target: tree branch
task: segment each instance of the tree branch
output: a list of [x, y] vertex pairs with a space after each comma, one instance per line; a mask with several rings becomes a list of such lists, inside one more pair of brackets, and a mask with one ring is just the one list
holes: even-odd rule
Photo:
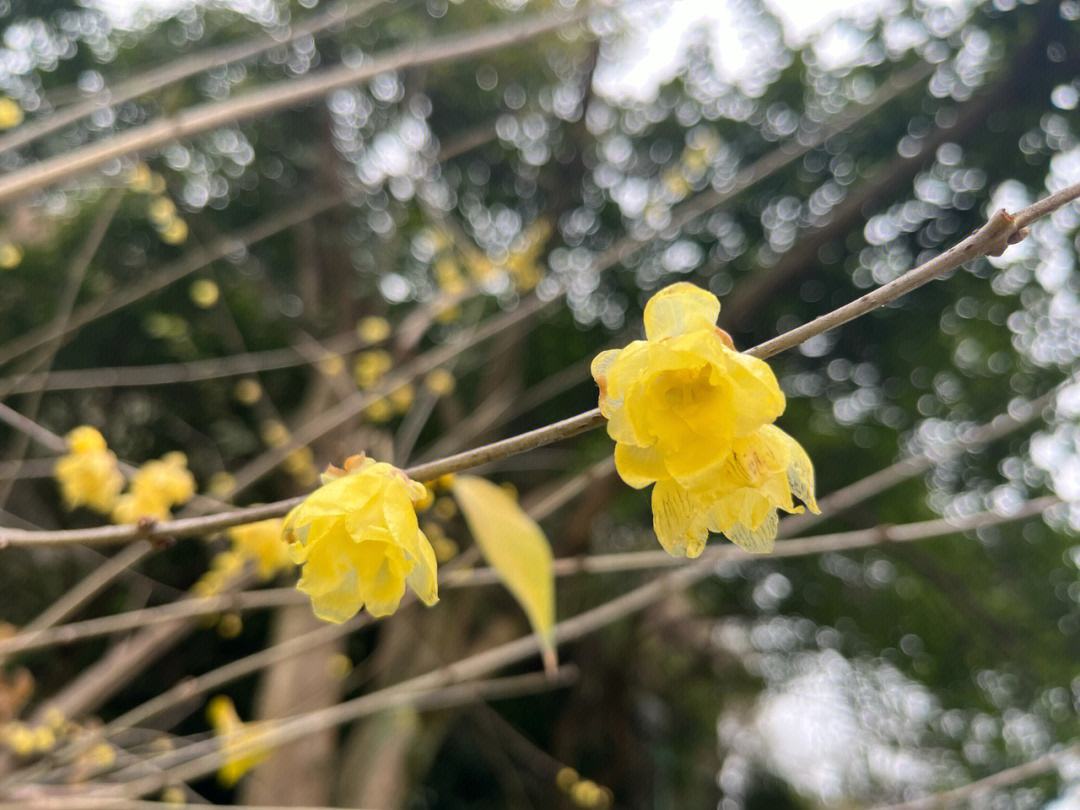
[[358, 84], [384, 72], [453, 61], [521, 43], [586, 18], [596, 8], [588, 7], [570, 14], [537, 16], [526, 21], [490, 28], [478, 33], [452, 36], [404, 45], [378, 58], [367, 60], [358, 67], [339, 66], [305, 78], [285, 81], [219, 102], [210, 102], [35, 164], [0, 178], [0, 204], [8, 203], [28, 193], [72, 179], [99, 167], [108, 161], [147, 152], [178, 140], [182, 140], [219, 127], [263, 116], [328, 95], [336, 90]]
[[[767, 358], [883, 306], [977, 257], [1000, 254], [1010, 245], [1022, 240], [1028, 234], [1025, 226], [1080, 197], [1080, 183], [1076, 183], [1012, 215], [1002, 210], [995, 212], [986, 224], [956, 245], [917, 268], [844, 306], [747, 351], [752, 357]], [[283, 515], [305, 499], [301, 496], [278, 502], [195, 518], [167, 521], [152, 526], [126, 525], [98, 527], [84, 530], [28, 531], [13, 529], [0, 529], [0, 547], [10, 544], [103, 543], [123, 542], [147, 536], [166, 535], [177, 537], [193, 535]], [[606, 422], [598, 408], [529, 432], [439, 460], [407, 469], [406, 473], [418, 480], [429, 480], [569, 438], [597, 427]]]

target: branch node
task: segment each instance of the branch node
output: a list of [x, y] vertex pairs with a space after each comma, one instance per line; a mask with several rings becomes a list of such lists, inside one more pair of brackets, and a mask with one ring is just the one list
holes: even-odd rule
[[158, 534], [155, 531], [158, 523], [158, 519], [148, 516], [143, 516], [138, 519], [136, 525], [138, 538], [149, 540], [155, 548], [164, 549], [171, 547], [176, 544], [176, 538], [170, 535]]
[[1019, 242], [1027, 236], [1027, 228], [1018, 228], [1015, 218], [1004, 209], [997, 209], [982, 230], [981, 237], [986, 240], [985, 253], [990, 256], [1000, 256], [1009, 245]]

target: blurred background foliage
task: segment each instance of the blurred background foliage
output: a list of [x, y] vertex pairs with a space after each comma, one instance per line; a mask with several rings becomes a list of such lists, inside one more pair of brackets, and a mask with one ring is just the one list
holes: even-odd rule
[[[81, 424], [98, 426], [120, 458], [136, 463], [182, 449], [204, 494], [250, 504], [304, 493], [318, 470], [358, 451], [401, 464], [538, 427], [596, 405], [586, 363], [602, 348], [637, 337], [647, 296], [676, 279], [692, 280], [722, 298], [721, 322], [744, 349], [855, 298], [958, 241], [997, 207], [1016, 208], [1079, 177], [1080, 3], [897, 0], [839, 6], [800, 28], [796, 4], [730, 0], [710, 8], [629, 0], [559, 33], [444, 64], [388, 72], [306, 104], [103, 164], [95, 171], [7, 204], [0, 226], [0, 354], [4, 405], [60, 435]], [[1067, 393], [1047, 418], [964, 455], [941, 450], [958, 433], [1039, 396], [1070, 375], [1080, 349], [1075, 205], [1035, 225], [1030, 239], [771, 361], [790, 402], [780, 424], [810, 451], [824, 495], [919, 451], [932, 454], [932, 469], [821, 524], [826, 532], [1009, 509], [1051, 491], [1067, 503], [1040, 518], [901, 546], [721, 566], [709, 581], [560, 651], [580, 672], [570, 688], [463, 708], [382, 714], [276, 755], [230, 790], [210, 779], [192, 783], [194, 800], [421, 808], [572, 807], [856, 807], [955, 786], [1039, 756], [1076, 738], [1080, 687], [1080, 557], [1072, 535], [1080, 486], [1076, 397]], [[565, 9], [560, 1], [402, 0], [367, 5], [275, 0], [95, 4], [6, 0], [0, 82], [10, 128], [0, 135], [0, 169], [8, 173], [192, 107], [376, 57], [396, 46]], [[246, 721], [330, 705], [528, 632], [521, 614], [502, 590], [446, 590], [436, 609], [407, 608], [389, 620], [224, 687]], [[72, 720], [109, 719], [190, 677], [317, 626], [304, 612], [283, 609], [194, 624], [154, 650]], [[653, 549], [648, 497], [603, 474], [543, 522], [558, 556]], [[101, 564], [101, 549], [0, 550], [0, 620], [24, 626]], [[3, 427], [2, 521], [9, 526], [89, 527], [98, 517], [64, 510], [50, 472], [57, 449]], [[201, 577], [222, 538], [185, 539], [146, 558], [79, 611], [84, 619], [174, 600]], [[454, 379], [395, 389], [309, 441], [304, 426], [515, 307], [548, 302], [441, 365]], [[612, 451], [600, 432], [486, 468], [530, 503]], [[34, 690], [9, 711], [24, 718], [93, 667], [117, 640], [97, 640], [10, 657], [4, 688], [12, 693], [21, 667], [31, 673]], [[109, 107], [107, 89], [208, 49], [271, 37], [282, 43]], [[985, 796], [986, 806], [1027, 808], [1080, 799], [1077, 763]], [[564, 577], [556, 589], [560, 619], [610, 600], [653, 573]], [[115, 741], [136, 756], [156, 738], [194, 739], [210, 728], [199, 700]], [[755, 161], [808, 141], [884, 93], [883, 104], [717, 205]], [[2, 140], [88, 99], [98, 104], [90, 116], [12, 149]], [[446, 506], [432, 518], [460, 549], [470, 545], [463, 523]], [[335, 12], [350, 20], [285, 42], [293, 27]], [[600, 797], [577, 790], [565, 767], [610, 790]], [[151, 386], [131, 368], [167, 365]], [[371, 348], [380, 320], [391, 323], [390, 341]], [[39, 755], [6, 760], [5, 770], [36, 763]], [[56, 323], [74, 327], [50, 342]]]

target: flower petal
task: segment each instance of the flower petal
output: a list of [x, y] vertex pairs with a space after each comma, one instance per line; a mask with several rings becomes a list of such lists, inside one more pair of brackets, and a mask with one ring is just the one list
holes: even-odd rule
[[658, 341], [704, 329], [711, 330], [715, 327], [720, 310], [720, 304], [715, 295], [688, 282], [678, 282], [656, 293], [648, 302], [644, 311], [644, 322], [648, 341]]
[[778, 527], [777, 511], [774, 509], [769, 511], [765, 518], [760, 525], [753, 529], [748, 528], [744, 523], [737, 523], [726, 531], [725, 535], [734, 543], [750, 553], [768, 553], [773, 550]]
[[820, 510], [817, 504], [815, 496], [815, 475], [811, 460], [800, 444], [788, 434], [774, 426], [767, 426], [768, 430], [778, 443], [782, 443], [786, 448], [789, 455], [789, 465], [786, 472], [788, 480], [792, 493], [806, 504], [810, 511], [816, 514], [820, 514]]
[[702, 521], [696, 517], [703, 512], [701, 504], [696, 502], [689, 492], [671, 480], [657, 482], [653, 490], [652, 501], [654, 529], [661, 544], [667, 552], [673, 556], [694, 558], [700, 555], [704, 549], [708, 533]]
[[416, 593], [418, 598], [428, 606], [432, 606], [438, 601], [437, 570], [436, 557], [428, 539], [422, 532], [418, 530], [417, 535], [416, 552], [414, 559], [416, 563], [408, 577], [408, 584]]
[[670, 477], [662, 458], [655, 448], [649, 447], [640, 447], [623, 443], [617, 443], [614, 452], [614, 459], [617, 472], [624, 482], [636, 489], [641, 489], [656, 481], [665, 479]]

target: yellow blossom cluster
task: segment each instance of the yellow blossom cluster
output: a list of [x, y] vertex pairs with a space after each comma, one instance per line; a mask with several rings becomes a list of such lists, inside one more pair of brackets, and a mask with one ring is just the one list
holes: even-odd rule
[[382, 350], [371, 350], [359, 354], [353, 362], [353, 377], [357, 385], [362, 389], [370, 389], [376, 385], [392, 367], [392, 360], [389, 352]]
[[[234, 583], [238, 581], [250, 559], [245, 553], [234, 547], [217, 554], [212, 558], [209, 569], [192, 585], [191, 592], [194, 596], [206, 597], [224, 593]], [[208, 624], [212, 627], [218, 620], [214, 616]]]
[[567, 795], [575, 806], [583, 808], [603, 808], [610, 807], [614, 798], [612, 791], [608, 787], [603, 787], [591, 780], [581, 778], [577, 771], [569, 767], [563, 767], [556, 774], [556, 786]]
[[46, 712], [42, 722], [28, 723], [16, 720], [10, 720], [0, 724], [0, 745], [18, 756], [28, 756], [45, 753], [55, 748], [59, 742], [70, 737], [79, 731], [79, 727], [55, 708]]
[[258, 727], [243, 723], [240, 719], [233, 703], [228, 697], [220, 695], [213, 698], [207, 705], [207, 716], [214, 733], [220, 740], [222, 751], [226, 758], [225, 764], [218, 770], [218, 779], [226, 788], [235, 785], [245, 773], [267, 758], [269, 751], [257, 744], [263, 732]]
[[5, 747], [18, 756], [28, 756], [53, 750], [58, 740], [53, 729], [46, 725], [38, 725], [34, 726], [18, 721], [11, 721], [0, 725], [0, 743]]
[[67, 434], [66, 441], [70, 452], [59, 459], [54, 469], [54, 475], [60, 486], [62, 496], [68, 508], [86, 506], [104, 514], [110, 513], [114, 508], [124, 484], [124, 478], [119, 469], [116, 455], [108, 449], [105, 439], [99, 431], [89, 426], [80, 426]]
[[126, 179], [127, 186], [133, 193], [159, 196], [165, 193], [166, 189], [165, 180], [159, 173], [152, 171], [148, 165], [142, 162], [138, 162], [128, 171]]
[[600, 390], [599, 408], [608, 420], [607, 431], [616, 442], [615, 461], [618, 473], [627, 484], [639, 489], [655, 483], [652, 495], [654, 526], [660, 543], [672, 555], [695, 557], [703, 550], [709, 531], [720, 532], [750, 552], [768, 552], [773, 546], [778, 525], [777, 510], [800, 513], [791, 496], [795, 495], [815, 512], [813, 468], [800, 444], [772, 424], [785, 408], [785, 399], [770, 368], [764, 361], [735, 351], [728, 335], [715, 325], [721, 306], [712, 294], [684, 281], [658, 292], [647, 304], [644, 315], [646, 340], [634, 341], [621, 350], [604, 351], [593, 360], [592, 371]]
[[539, 219], [530, 224], [515, 240], [505, 261], [504, 265], [519, 291], [528, 291], [533, 289], [545, 275], [545, 269], [540, 260], [544, 248], [551, 233], [551, 225], [547, 220]]
[[140, 467], [133, 476], [128, 491], [117, 500], [113, 513], [113, 520], [118, 523], [134, 523], [143, 517], [158, 520], [168, 520], [172, 508], [189, 500], [194, 496], [196, 490], [194, 477], [187, 468], [187, 457], [181, 452], [170, 452], [160, 459], [148, 462]]
[[426, 605], [437, 602], [436, 557], [428, 540], [418, 526], [414, 503], [424, 497], [426, 489], [394, 467], [359, 456], [347, 460], [344, 470], [331, 469], [324, 477], [324, 484], [285, 517], [284, 531], [293, 561], [304, 567], [297, 587], [311, 597], [314, 613], [331, 622], [344, 622], [364, 607], [375, 617], [395, 612], [408, 584]]
[[182, 244], [188, 237], [188, 226], [178, 213], [175, 204], [166, 196], [161, 195], [152, 198], [149, 203], [148, 214], [150, 220], [158, 232], [161, 239], [168, 244]]
[[289, 555], [288, 547], [283, 538], [283, 520], [275, 518], [239, 526], [231, 527], [227, 533], [232, 543], [233, 550], [256, 563], [258, 576], [264, 580], [269, 580], [280, 571], [290, 568], [292, 564]]

